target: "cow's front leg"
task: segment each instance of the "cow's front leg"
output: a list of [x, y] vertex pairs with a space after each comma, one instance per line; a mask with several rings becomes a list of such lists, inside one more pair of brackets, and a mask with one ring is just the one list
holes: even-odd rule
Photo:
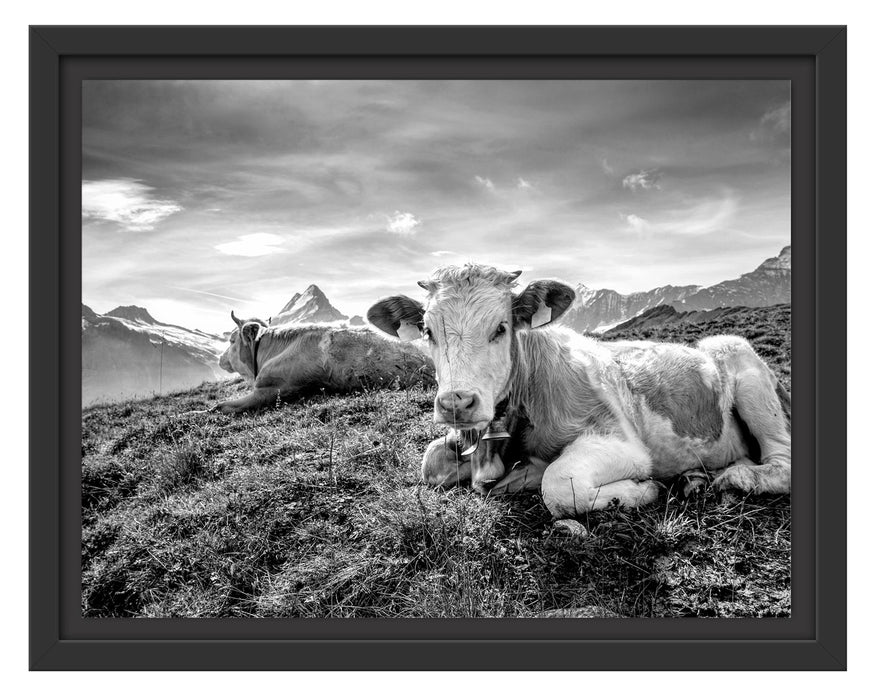
[[444, 488], [449, 488], [469, 483], [471, 476], [471, 470], [470, 457], [461, 456], [461, 446], [458, 442], [458, 432], [452, 429], [447, 436], [437, 439], [430, 443], [423, 456], [422, 465], [422, 474], [423, 482], [429, 485]]
[[260, 387], [254, 389], [251, 393], [242, 398], [222, 402], [215, 405], [211, 410], [223, 413], [232, 414], [239, 413], [250, 410], [273, 404], [277, 400], [279, 392], [278, 387]]
[[650, 479], [651, 459], [644, 445], [639, 440], [613, 436], [583, 435], [565, 448], [558, 459], [548, 466], [542, 478], [541, 491], [545, 504], [555, 518], [578, 516], [595, 509], [602, 509], [616, 500], [624, 507], [637, 507], [657, 500], [659, 485]]
[[543, 476], [548, 466], [547, 462], [531, 457], [518, 463], [501, 479], [493, 485], [488, 495], [493, 496], [540, 490]]

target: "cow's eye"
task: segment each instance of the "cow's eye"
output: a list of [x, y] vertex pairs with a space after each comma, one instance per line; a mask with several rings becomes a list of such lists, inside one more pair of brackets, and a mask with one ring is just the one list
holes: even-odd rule
[[500, 323], [496, 329], [490, 341], [494, 341], [500, 338], [505, 334], [506, 328], [505, 323]]

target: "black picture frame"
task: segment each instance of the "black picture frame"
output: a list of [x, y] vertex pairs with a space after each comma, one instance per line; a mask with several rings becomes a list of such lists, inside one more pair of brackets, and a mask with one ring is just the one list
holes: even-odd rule
[[[37, 670], [64, 669], [602, 669], [837, 670], [846, 668], [846, 208], [846, 28], [838, 26], [734, 27], [89, 27], [30, 27], [30, 668]], [[280, 77], [325, 78], [592, 78], [771, 78], [792, 80], [793, 361], [793, 615], [790, 619], [278, 620], [221, 619], [199, 620], [82, 619], [80, 612], [80, 210], [81, 80], [85, 78], [257, 78]]]

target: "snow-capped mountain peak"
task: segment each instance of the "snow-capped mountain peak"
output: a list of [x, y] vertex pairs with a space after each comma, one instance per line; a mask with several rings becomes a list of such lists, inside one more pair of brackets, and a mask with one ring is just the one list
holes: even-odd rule
[[127, 320], [149, 324], [159, 324], [145, 308], [133, 305], [127, 306], [119, 306], [103, 315]]
[[310, 284], [303, 293], [295, 293], [278, 314], [272, 317], [272, 325], [277, 325], [289, 323], [320, 323], [344, 321], [348, 318], [333, 307], [321, 289], [316, 285]]

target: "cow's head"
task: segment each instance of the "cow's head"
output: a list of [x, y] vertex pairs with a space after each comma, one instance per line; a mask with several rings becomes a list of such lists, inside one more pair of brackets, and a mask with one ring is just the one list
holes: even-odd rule
[[468, 264], [441, 268], [435, 271], [430, 279], [418, 283], [428, 294], [425, 306], [406, 296], [389, 297], [376, 302], [367, 313], [368, 320], [381, 331], [404, 340], [418, 340], [426, 345], [434, 360], [438, 383], [434, 418], [435, 422], [462, 428], [484, 429], [493, 418], [496, 407], [508, 393], [516, 347], [514, 334], [554, 321], [568, 309], [576, 295], [568, 285], [552, 280], [534, 280], [519, 295], [513, 291], [520, 272], [507, 272], [483, 265]]
[[244, 321], [236, 317], [233, 310], [231, 316], [236, 325], [229, 338], [229, 345], [219, 358], [219, 364], [221, 368], [228, 372], [240, 374], [249, 379], [255, 379], [255, 359], [257, 347], [257, 340], [267, 326], [265, 322], [260, 319], [251, 319]]

